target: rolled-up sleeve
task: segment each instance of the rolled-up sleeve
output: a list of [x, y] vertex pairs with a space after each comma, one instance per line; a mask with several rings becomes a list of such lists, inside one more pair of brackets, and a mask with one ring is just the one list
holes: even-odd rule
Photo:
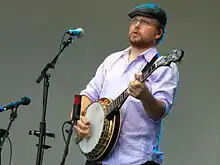
[[102, 89], [104, 80], [105, 72], [104, 65], [104, 61], [97, 69], [95, 74], [88, 84], [87, 83], [86, 88], [81, 91], [80, 94], [83, 95], [87, 96], [92, 102], [99, 99], [100, 93]]
[[178, 69], [175, 63], [171, 63], [170, 67], [166, 67], [168, 66], [158, 68], [152, 75], [151, 88], [152, 95], [158, 100], [160, 100], [164, 102], [166, 106], [166, 110], [164, 114], [161, 118], [161, 119], [165, 117], [169, 112], [174, 102], [176, 93], [179, 83], [179, 74]]

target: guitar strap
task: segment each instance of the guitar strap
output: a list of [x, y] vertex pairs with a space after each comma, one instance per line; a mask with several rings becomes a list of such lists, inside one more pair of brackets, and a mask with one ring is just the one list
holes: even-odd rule
[[145, 73], [147, 69], [151, 67], [156, 60], [161, 56], [157, 53], [151, 60], [152, 61], [148, 62], [142, 70], [142, 74], [144, 71]]

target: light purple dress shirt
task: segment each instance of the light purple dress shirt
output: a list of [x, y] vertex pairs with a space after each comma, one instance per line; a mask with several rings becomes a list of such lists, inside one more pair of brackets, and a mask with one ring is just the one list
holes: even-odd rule
[[[147, 86], [152, 94], [155, 98], [163, 101], [166, 105], [166, 112], [160, 120], [156, 121], [150, 118], [145, 111], [141, 102], [130, 95], [127, 100], [123, 105], [121, 109], [122, 115], [122, 125], [120, 135], [116, 146], [107, 159], [102, 162], [103, 165], [139, 165], [149, 160], [153, 160], [157, 163], [162, 164], [163, 158], [163, 152], [160, 151], [159, 146], [161, 131], [162, 120], [169, 112], [173, 104], [174, 99], [179, 80], [179, 74], [178, 69], [175, 63], [171, 63], [171, 67], [161, 67], [156, 70], [148, 78]], [[154, 55], [158, 53], [156, 48], [152, 48], [142, 53], [133, 61], [129, 65], [128, 60], [130, 48], [114, 53], [108, 56], [101, 64], [98, 68], [94, 76], [88, 84], [85, 89], [81, 91], [81, 94], [88, 96], [92, 101], [105, 97], [112, 99], [114, 99], [126, 89], [130, 81], [134, 80], [134, 73], [140, 73], [143, 67], [152, 59]]]

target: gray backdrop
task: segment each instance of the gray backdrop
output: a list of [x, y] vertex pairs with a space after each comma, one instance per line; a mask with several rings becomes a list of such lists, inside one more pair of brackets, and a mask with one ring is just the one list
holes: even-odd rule
[[[134, 6], [142, 3], [155, 2], [161, 5], [168, 13], [167, 33], [164, 42], [160, 45], [159, 50], [162, 54], [170, 52], [172, 48], [182, 48], [186, 51], [183, 63], [179, 66], [181, 83], [177, 96], [176, 103], [163, 126], [163, 136], [161, 147], [165, 154], [164, 165], [219, 165], [220, 157], [220, 138], [219, 88], [220, 80], [218, 72], [219, 68], [219, 35], [218, 31], [220, 27], [219, 18], [220, 13], [219, 8], [220, 4], [219, 0], [206, 1], [196, 0], [173, 1], [175, 0], [142, 1], [126, 0], [122, 1], [92, 0], [71, 1], [67, 0], [56, 0], [52, 1], [34, 0], [5, 1], [1, 0], [0, 11], [1, 27], [0, 25], [1, 37], [0, 62], [1, 88], [0, 103], [1, 105], [17, 100], [26, 95], [32, 97], [32, 103], [28, 106], [23, 106], [19, 108], [18, 118], [14, 122], [9, 134], [13, 144], [13, 165], [33, 165], [36, 161], [36, 144], [39, 140], [35, 137], [27, 135], [30, 129], [38, 129], [42, 111], [42, 85], [35, 82], [43, 67], [54, 57], [58, 50], [61, 38], [64, 32], [70, 28], [74, 29], [80, 27], [84, 29], [85, 33], [84, 37], [77, 40], [63, 53], [52, 73], [51, 84], [49, 90], [47, 117], [47, 130], [56, 132], [56, 140], [47, 138], [47, 144], [52, 146], [51, 150], [46, 150], [44, 156], [44, 165], [60, 164], [64, 147], [64, 143], [61, 133], [61, 126], [69, 117], [72, 107], [73, 95], [83, 89], [93, 75], [95, 70], [105, 57], [111, 53], [127, 47], [128, 20], [127, 13]], [[83, 163], [83, 158], [75, 144], [71, 141], [70, 150], [66, 161], [67, 165], [79, 165]], [[6, 111], [0, 114], [0, 128], [5, 128], [9, 121], [10, 112]], [[8, 164], [9, 153], [7, 140], [3, 150], [3, 165]]]

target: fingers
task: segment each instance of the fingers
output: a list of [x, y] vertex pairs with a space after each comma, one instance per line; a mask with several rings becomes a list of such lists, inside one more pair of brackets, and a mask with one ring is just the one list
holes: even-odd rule
[[84, 130], [89, 129], [89, 125], [83, 124], [85, 123], [81, 120], [79, 120], [77, 121], [77, 125], [80, 129]]
[[140, 74], [135, 73], [134, 75], [135, 79], [136, 80], [140, 82], [143, 82], [143, 77], [142, 73], [138, 73]]
[[131, 81], [129, 84], [129, 87], [136, 88], [140, 88], [144, 85], [143, 84], [136, 80], [135, 81]]
[[134, 84], [136, 83], [132, 84], [132, 81], [130, 86], [129, 84], [128, 91], [128, 92], [131, 96], [136, 97], [138, 96], [142, 89], [141, 84], [140, 83], [136, 84]]
[[79, 136], [85, 138], [90, 136], [90, 130], [89, 129], [83, 130], [79, 127], [77, 126], [79, 125], [76, 125], [74, 126], [75, 130]]
[[130, 95], [136, 98], [138, 96], [139, 92], [136, 92], [138, 91], [133, 88], [128, 88], [128, 91], [127, 91], [129, 95]]
[[91, 123], [87, 120], [86, 120], [85, 116], [81, 116], [81, 120], [83, 124], [88, 125]]
[[139, 74], [135, 73], [134, 76], [135, 80], [138, 80], [140, 76]]
[[145, 88], [145, 83], [143, 82], [143, 78], [142, 74], [136, 74], [135, 72], [134, 77], [135, 75], [135, 80], [130, 82], [128, 88], [127, 93], [128, 91], [128, 94], [138, 99], [140, 99], [142, 94], [146, 87]]
[[138, 82], [130, 82], [129, 87], [128, 88], [130, 92], [134, 92], [140, 90], [141, 84]]
[[86, 120], [86, 119], [83, 115], [82, 117], [81, 115], [80, 120], [77, 121], [77, 125], [74, 125], [74, 128], [77, 133], [80, 137], [89, 137], [90, 135], [90, 124], [88, 120]]

